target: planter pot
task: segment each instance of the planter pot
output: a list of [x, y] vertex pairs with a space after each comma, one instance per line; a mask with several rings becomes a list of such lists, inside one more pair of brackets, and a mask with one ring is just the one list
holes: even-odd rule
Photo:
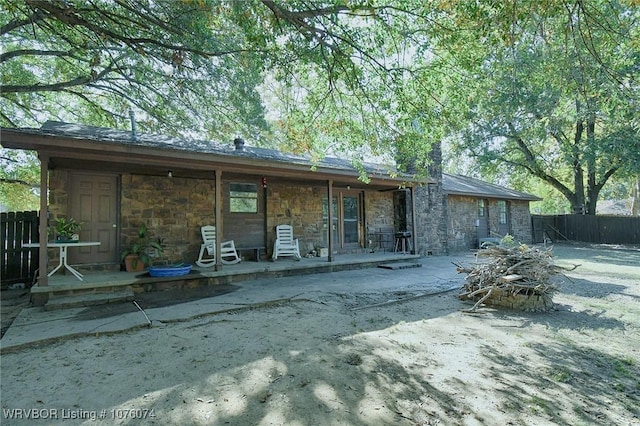
[[[136, 255], [130, 254], [132, 255], [127, 255], [124, 260], [125, 264], [125, 270], [128, 272], [143, 272], [145, 267], [144, 263], [140, 260], [140, 258]], [[134, 265], [135, 263], [135, 268], [134, 269]], [[135, 258], [135, 262], [134, 261]]]

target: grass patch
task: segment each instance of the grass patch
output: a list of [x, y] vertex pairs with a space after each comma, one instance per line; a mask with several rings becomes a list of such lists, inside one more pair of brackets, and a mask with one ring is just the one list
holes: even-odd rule
[[550, 371], [550, 379], [556, 382], [563, 383], [568, 382], [571, 377], [569, 370], [563, 367], [560, 368], [555, 370]]
[[614, 360], [614, 368], [615, 372], [613, 376], [616, 377], [631, 377], [631, 374], [629, 370], [629, 367], [633, 366], [633, 360], [627, 358], [624, 359], [618, 359]]
[[548, 401], [542, 398], [536, 396], [532, 396], [528, 402], [533, 412], [537, 412], [542, 411], [549, 414], [551, 413], [551, 411], [548, 404]]

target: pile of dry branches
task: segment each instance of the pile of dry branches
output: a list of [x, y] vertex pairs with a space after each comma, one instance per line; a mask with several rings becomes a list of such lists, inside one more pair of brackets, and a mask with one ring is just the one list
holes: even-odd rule
[[[522, 310], [543, 311], [553, 309], [552, 295], [557, 289], [550, 281], [551, 276], [559, 273], [562, 268], [553, 264], [551, 249], [545, 249], [531, 248], [523, 244], [511, 246], [494, 246], [478, 251], [478, 262], [469, 268], [455, 263], [458, 273], [468, 273], [463, 288], [463, 293], [458, 296], [462, 299], [468, 299], [477, 300], [476, 304], [467, 312], [475, 312], [482, 303], [501, 306], [506, 306]], [[480, 257], [488, 259], [482, 262]]]

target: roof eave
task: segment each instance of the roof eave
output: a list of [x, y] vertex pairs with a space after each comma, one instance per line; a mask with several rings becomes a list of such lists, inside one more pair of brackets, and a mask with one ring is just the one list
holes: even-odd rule
[[[68, 158], [78, 160], [85, 159], [105, 162], [139, 164], [142, 160], [146, 166], [167, 167], [174, 165], [202, 170], [219, 169], [234, 171], [241, 170], [254, 173], [258, 173], [266, 170], [297, 174], [304, 173], [317, 179], [345, 178], [359, 180], [362, 175], [358, 170], [309, 164], [290, 163], [274, 160], [266, 167], [264, 159], [247, 157], [221, 153], [209, 153], [166, 147], [152, 147], [130, 143], [129, 141], [119, 140], [112, 144], [106, 145], [98, 139], [73, 136], [65, 136], [43, 132], [38, 129], [18, 129], [2, 128], [2, 145], [7, 148], [30, 150], [47, 154], [52, 157]], [[423, 183], [428, 183], [429, 179], [419, 179], [409, 176], [392, 176], [382, 172], [378, 173], [367, 172], [366, 176], [379, 185], [398, 187]]]

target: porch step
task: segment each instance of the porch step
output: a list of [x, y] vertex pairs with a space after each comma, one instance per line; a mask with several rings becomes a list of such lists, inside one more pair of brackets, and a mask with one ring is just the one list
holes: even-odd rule
[[134, 300], [134, 292], [129, 288], [116, 291], [93, 293], [85, 293], [61, 296], [52, 294], [48, 301], [44, 307], [47, 311], [71, 308], [91, 306]]
[[378, 267], [386, 269], [396, 270], [422, 267], [422, 264], [413, 262], [400, 262], [396, 263], [390, 263], [382, 264], [378, 265]]

